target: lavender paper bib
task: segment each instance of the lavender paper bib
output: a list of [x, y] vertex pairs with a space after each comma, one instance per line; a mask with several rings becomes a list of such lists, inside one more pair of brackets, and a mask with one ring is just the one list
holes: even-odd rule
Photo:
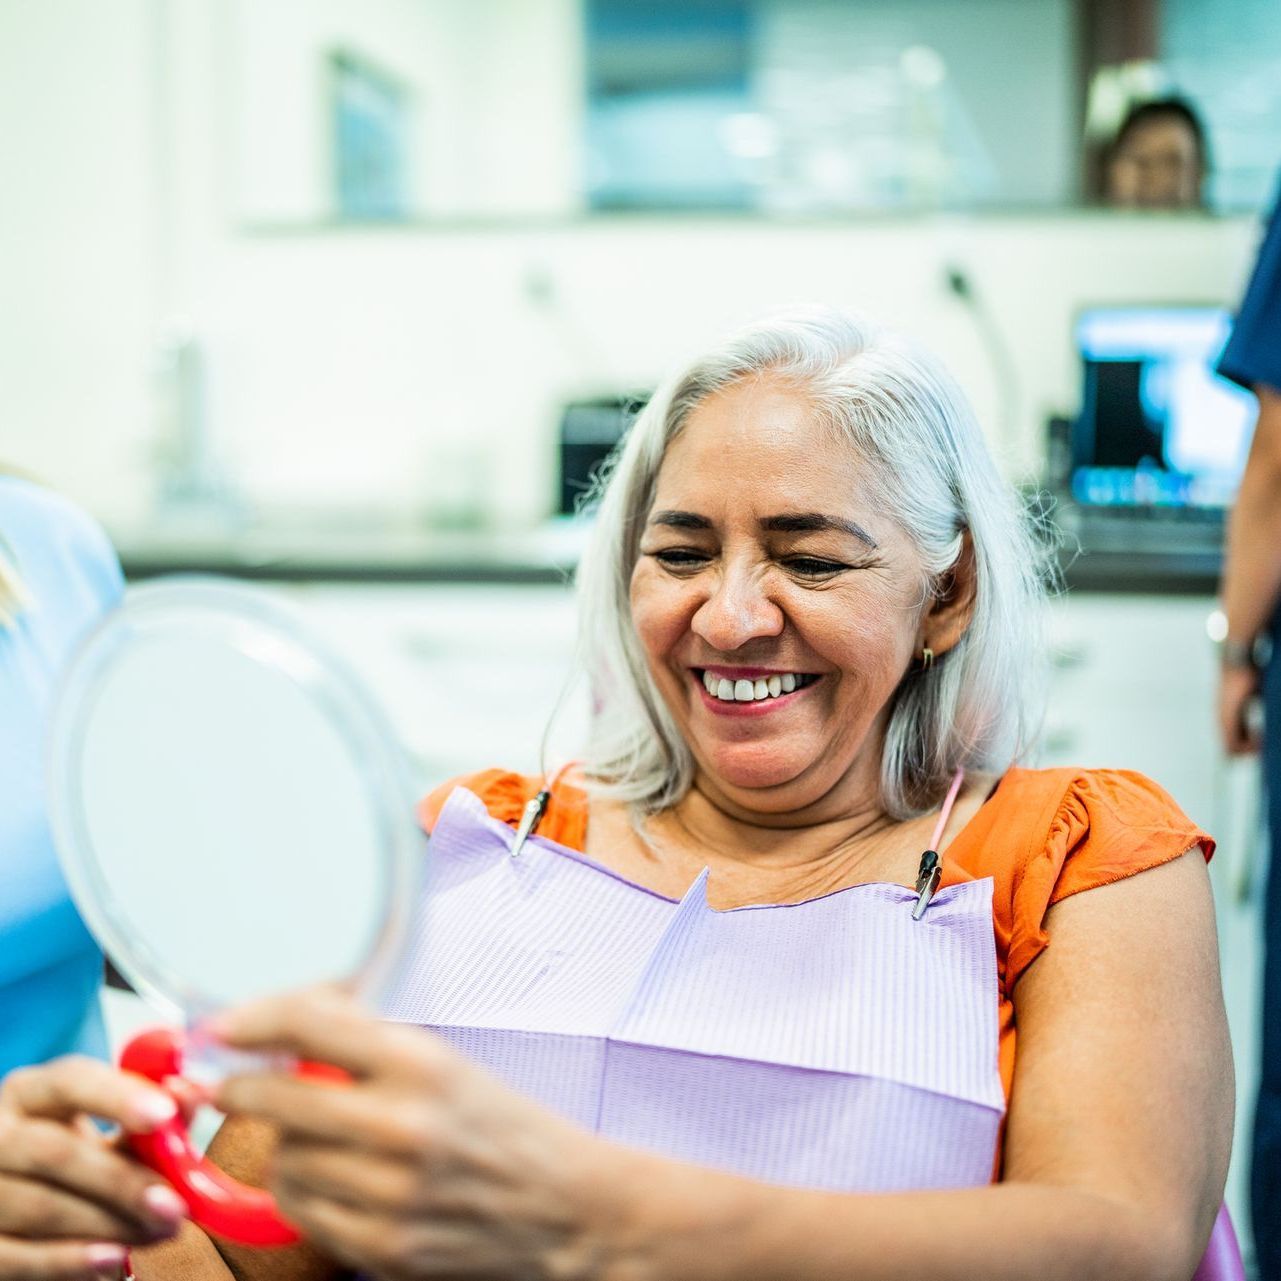
[[575, 851], [535, 837], [513, 861], [510, 828], [490, 817], [475, 794], [458, 788], [444, 807], [430, 841], [430, 871], [407, 959], [383, 1006], [387, 1018], [429, 1027], [514, 1087], [585, 1127], [623, 1143], [774, 1183], [844, 1191], [885, 1191], [978, 1185], [990, 1181], [1004, 1104], [998, 1065], [998, 995], [990, 878], [940, 890], [920, 922], [910, 919], [914, 894], [891, 883], [856, 886], [805, 903], [716, 911], [707, 905], [705, 870], [679, 903], [636, 886]]

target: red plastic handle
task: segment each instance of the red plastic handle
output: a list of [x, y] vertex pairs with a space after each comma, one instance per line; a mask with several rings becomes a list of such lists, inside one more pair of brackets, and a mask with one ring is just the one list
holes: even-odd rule
[[[260, 1246], [284, 1246], [300, 1240], [300, 1232], [281, 1215], [272, 1194], [234, 1180], [194, 1149], [184, 1118], [178, 1116], [147, 1134], [132, 1134], [127, 1138], [134, 1153], [149, 1167], [164, 1176], [186, 1202], [192, 1222], [233, 1242]], [[184, 1037], [174, 1029], [160, 1028], [140, 1033], [123, 1048], [120, 1066], [161, 1085], [167, 1077], [182, 1076]], [[299, 1074], [336, 1083], [350, 1081], [348, 1074], [327, 1064], [299, 1064]]]

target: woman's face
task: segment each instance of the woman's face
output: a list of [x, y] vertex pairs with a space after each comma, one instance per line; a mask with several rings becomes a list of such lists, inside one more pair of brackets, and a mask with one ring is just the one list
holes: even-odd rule
[[857, 806], [878, 795], [881, 749], [890, 699], [921, 644], [924, 578], [919, 558], [903, 533], [868, 501], [873, 476], [855, 452], [817, 424], [803, 395], [779, 379], [745, 379], [699, 404], [664, 457], [631, 583], [631, 612], [652, 675], [696, 761], [701, 788], [744, 812], [781, 815], [819, 805]]
[[1201, 206], [1202, 161], [1197, 137], [1188, 124], [1175, 116], [1150, 120], [1133, 128], [1113, 159], [1109, 171], [1109, 198], [1112, 204], [1126, 208], [1153, 209], [1193, 209]]

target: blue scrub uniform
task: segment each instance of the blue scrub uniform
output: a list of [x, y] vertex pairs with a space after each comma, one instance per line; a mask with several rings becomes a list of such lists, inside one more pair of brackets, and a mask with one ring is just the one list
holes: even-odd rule
[[[1274, 656], [1263, 675], [1265, 722], [1262, 761], [1267, 799], [1271, 853], [1264, 907], [1264, 952], [1261, 1077], [1255, 1117], [1251, 1174], [1251, 1216], [1260, 1281], [1281, 1281], [1281, 651], [1281, 609], [1273, 617]], [[1281, 197], [1274, 208], [1259, 257], [1229, 341], [1220, 360], [1219, 372], [1249, 388], [1262, 384], [1281, 392]]]
[[0, 1077], [14, 1067], [74, 1051], [105, 1057], [107, 1046], [98, 997], [102, 974], [102, 956], [71, 903], [55, 854], [47, 817], [44, 771], [49, 718], [60, 675], [81, 635], [122, 596], [123, 584], [117, 559], [101, 529], [69, 502], [28, 481], [0, 475], [0, 537], [5, 551], [34, 600], [10, 625], [0, 625]]

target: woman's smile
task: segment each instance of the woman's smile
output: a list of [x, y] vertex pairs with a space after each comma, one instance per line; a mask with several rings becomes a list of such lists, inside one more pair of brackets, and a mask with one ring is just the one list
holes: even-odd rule
[[714, 665], [690, 670], [695, 689], [705, 708], [713, 714], [738, 718], [769, 715], [795, 705], [821, 678], [816, 674], [777, 669]]

